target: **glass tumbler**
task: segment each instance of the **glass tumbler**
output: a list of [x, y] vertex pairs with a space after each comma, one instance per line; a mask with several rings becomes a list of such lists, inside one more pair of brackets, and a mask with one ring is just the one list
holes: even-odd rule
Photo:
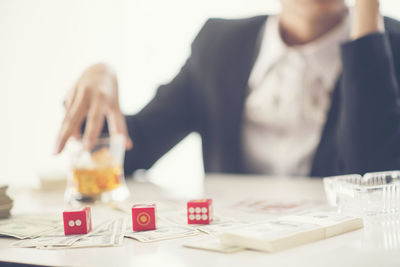
[[123, 169], [125, 149], [125, 138], [121, 135], [115, 135], [111, 136], [101, 136], [96, 142], [93, 148], [89, 151], [85, 149], [81, 140], [70, 139], [68, 149], [70, 156], [70, 168], [67, 186], [64, 197], [66, 202], [81, 201], [99, 201], [103, 202], [118, 201], [126, 199], [129, 195], [129, 191], [126, 185]]

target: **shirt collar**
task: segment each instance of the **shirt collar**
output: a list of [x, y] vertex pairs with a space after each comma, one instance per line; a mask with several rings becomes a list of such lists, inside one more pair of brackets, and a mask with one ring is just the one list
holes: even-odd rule
[[349, 39], [350, 31], [350, 13], [338, 26], [319, 38], [307, 44], [298, 46], [287, 46], [282, 39], [279, 27], [279, 15], [273, 15], [267, 18], [263, 31], [263, 37], [261, 43], [260, 50], [251, 74], [249, 82], [251, 87], [255, 86], [261, 82], [264, 76], [268, 71], [272, 67], [284, 57], [290, 54], [303, 58], [308, 68], [311, 68], [313, 73], [318, 76], [326, 87], [333, 87], [335, 81], [338, 73], [341, 67], [340, 54], [340, 43]]

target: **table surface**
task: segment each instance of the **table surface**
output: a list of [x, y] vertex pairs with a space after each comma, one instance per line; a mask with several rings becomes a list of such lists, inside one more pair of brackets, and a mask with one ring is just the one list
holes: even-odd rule
[[[57, 266], [161, 266], [220, 266], [333, 266], [400, 266], [400, 251], [388, 251], [368, 248], [363, 245], [364, 230], [358, 230], [353, 232], [276, 253], [264, 253], [248, 250], [232, 254], [225, 254], [182, 247], [183, 242], [204, 238], [204, 235], [163, 241], [152, 243], [142, 243], [125, 237], [123, 246], [117, 247], [91, 248], [81, 248], [57, 250], [46, 250], [27, 248], [11, 248], [10, 244], [16, 241], [11, 238], [0, 238], [0, 261], [4, 261]], [[303, 199], [323, 201], [325, 197], [321, 180], [308, 178], [285, 178], [254, 176], [212, 175], [205, 178], [201, 188], [204, 196], [212, 198], [217, 209], [219, 203], [237, 201], [248, 198], [264, 198], [282, 200], [296, 200]], [[63, 200], [63, 191], [42, 192], [35, 190], [17, 192], [14, 196], [15, 200], [14, 213], [35, 212], [60, 212], [67, 207]], [[159, 201], [172, 200], [184, 203], [184, 199], [174, 199], [170, 191], [162, 187], [146, 182], [128, 181], [128, 186], [133, 197], [128, 201], [155, 200]]]

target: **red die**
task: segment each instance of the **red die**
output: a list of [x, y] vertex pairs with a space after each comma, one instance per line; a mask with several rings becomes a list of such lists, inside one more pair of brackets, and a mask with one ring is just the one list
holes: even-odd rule
[[63, 213], [64, 231], [65, 235], [82, 234], [86, 234], [91, 231], [92, 226], [91, 219], [91, 212], [90, 207], [86, 207], [82, 210], [72, 211], [64, 211]]
[[133, 231], [137, 231], [154, 230], [156, 229], [155, 206], [155, 204], [136, 204], [132, 206], [132, 221]]
[[187, 212], [188, 224], [209, 224], [213, 219], [213, 212], [212, 199], [201, 199], [199, 200], [192, 200], [187, 203]]

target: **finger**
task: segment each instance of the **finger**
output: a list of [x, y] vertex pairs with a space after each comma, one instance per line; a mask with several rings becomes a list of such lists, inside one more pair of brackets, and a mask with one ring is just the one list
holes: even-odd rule
[[85, 91], [81, 90], [82, 93], [78, 93], [76, 97], [76, 101], [72, 103], [70, 108], [67, 111], [61, 126], [57, 140], [56, 146], [55, 153], [60, 153], [64, 148], [67, 141], [72, 134], [78, 131], [85, 115], [86, 115], [88, 107], [87, 102], [87, 97]]
[[70, 108], [71, 106], [75, 101], [77, 93], [77, 88], [75, 84], [68, 92], [64, 99], [64, 106], [65, 110], [71, 109]]
[[76, 132], [76, 130], [72, 129], [74, 130], [69, 131], [65, 125], [62, 125], [61, 129], [57, 138], [56, 145], [54, 150], [54, 154], [58, 154], [62, 152], [66, 144], [71, 135], [70, 132]]
[[87, 119], [85, 130], [83, 138], [84, 145], [86, 149], [91, 149], [93, 146], [96, 140], [100, 134], [104, 124], [105, 109], [104, 106], [105, 106], [104, 101], [99, 100], [95, 100], [90, 107], [88, 114]]
[[125, 147], [128, 151], [129, 150], [133, 148], [133, 143], [128, 133], [126, 123], [125, 117], [119, 112], [113, 112], [107, 115], [107, 120], [109, 128], [110, 134], [113, 135], [118, 134], [122, 134], [125, 138]]
[[80, 127], [76, 128], [76, 129], [72, 131], [71, 136], [78, 140], [80, 140], [81, 136], [81, 132], [80, 128], [82, 127]]

